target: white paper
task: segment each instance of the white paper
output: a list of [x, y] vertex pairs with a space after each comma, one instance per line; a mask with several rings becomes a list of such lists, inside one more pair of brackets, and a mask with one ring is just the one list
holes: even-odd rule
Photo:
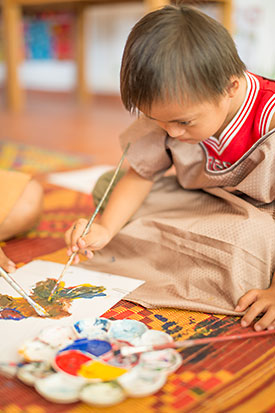
[[90, 194], [100, 176], [115, 167], [108, 165], [101, 165], [94, 167], [66, 172], [62, 172], [49, 174], [47, 178], [49, 182], [56, 185], [88, 194]]
[[[81, 268], [74, 266], [70, 266], [66, 272], [63, 280], [66, 288], [83, 284], [88, 284], [105, 287], [104, 293], [106, 296], [97, 296], [90, 298], [81, 298], [73, 299], [69, 308], [70, 316], [58, 319], [54, 319], [39, 317], [31, 317], [18, 320], [14, 320], [0, 319], [0, 329], [1, 333], [0, 346], [0, 363], [20, 360], [16, 350], [27, 340], [34, 337], [45, 327], [57, 325], [71, 325], [78, 320], [90, 317], [97, 317], [103, 314], [126, 295], [144, 283], [144, 281], [106, 273], [102, 273]], [[37, 282], [52, 278], [57, 279], [65, 265], [47, 261], [35, 260], [18, 269], [12, 276], [24, 289], [29, 294]], [[6, 294], [12, 297], [21, 297], [1, 276], [0, 278], [0, 295]], [[0, 315], [2, 310], [0, 306]]]

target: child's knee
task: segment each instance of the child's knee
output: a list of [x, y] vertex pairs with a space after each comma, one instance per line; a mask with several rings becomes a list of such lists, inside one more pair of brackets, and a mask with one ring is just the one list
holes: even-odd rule
[[33, 178], [27, 185], [23, 193], [18, 202], [17, 208], [22, 210], [22, 212], [26, 220], [26, 224], [33, 225], [41, 215], [43, 206], [43, 189], [40, 183]]
[[43, 190], [41, 185], [38, 181], [34, 180], [29, 181], [21, 195], [4, 221], [0, 224], [0, 240], [6, 240], [22, 232], [24, 232], [30, 229], [35, 225], [41, 214], [43, 206]]

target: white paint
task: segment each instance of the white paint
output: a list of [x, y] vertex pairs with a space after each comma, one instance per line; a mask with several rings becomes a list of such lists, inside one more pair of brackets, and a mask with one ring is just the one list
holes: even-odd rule
[[84, 402], [92, 405], [105, 406], [110, 406], [122, 402], [126, 397], [124, 390], [115, 382], [108, 382], [104, 383], [96, 383], [88, 385], [83, 388], [80, 393], [80, 399]]
[[57, 373], [49, 376], [45, 378], [40, 379], [35, 382], [35, 390], [45, 398], [55, 403], [72, 403], [78, 401], [79, 391], [82, 386], [81, 380], [78, 385], [76, 380], [74, 381], [61, 373]]

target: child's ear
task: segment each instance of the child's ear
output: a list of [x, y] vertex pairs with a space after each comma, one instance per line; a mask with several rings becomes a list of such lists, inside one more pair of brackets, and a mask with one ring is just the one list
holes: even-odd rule
[[229, 84], [226, 89], [227, 92], [229, 97], [232, 98], [235, 96], [238, 91], [240, 87], [240, 80], [238, 78], [234, 77], [235, 78], [231, 78], [231, 80]]

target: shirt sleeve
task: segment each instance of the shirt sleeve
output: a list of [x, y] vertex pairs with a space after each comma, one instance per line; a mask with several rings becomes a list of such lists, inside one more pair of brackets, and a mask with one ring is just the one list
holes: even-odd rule
[[131, 167], [141, 176], [146, 179], [154, 181], [158, 180], [172, 165], [172, 161], [166, 148], [166, 143], [167, 135], [165, 131], [155, 124], [155, 122], [142, 116], [130, 125], [120, 136], [120, 143], [123, 149], [126, 147], [127, 143], [131, 143], [127, 153], [127, 159]]

